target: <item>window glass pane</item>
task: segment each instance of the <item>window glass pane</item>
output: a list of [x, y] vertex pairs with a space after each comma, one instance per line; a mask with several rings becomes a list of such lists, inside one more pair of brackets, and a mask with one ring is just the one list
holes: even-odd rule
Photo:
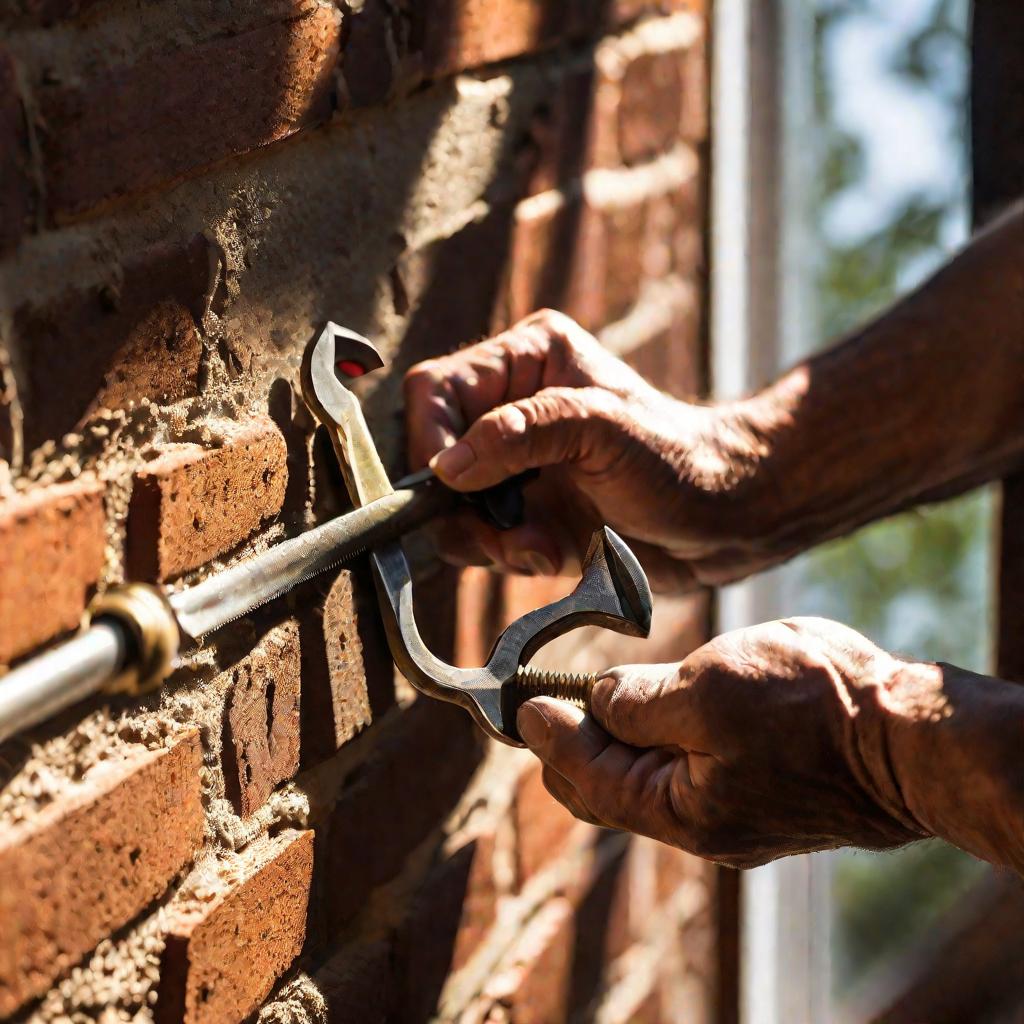
[[[821, 142], [816, 217], [820, 257], [815, 284], [822, 339], [835, 338], [877, 312], [933, 271], [966, 236], [968, 223], [966, 116], [968, 3], [964, 0], [816, 0], [816, 114]], [[940, 506], [897, 517], [805, 556], [787, 575], [793, 613], [823, 615], [849, 623], [891, 650], [982, 670], [990, 664], [990, 494], [978, 493]], [[833, 866], [833, 979], [837, 1000], [857, 1002], [869, 993], [882, 967], [932, 925], [983, 869], [977, 862], [940, 843], [924, 843], [894, 854], [841, 853]]]

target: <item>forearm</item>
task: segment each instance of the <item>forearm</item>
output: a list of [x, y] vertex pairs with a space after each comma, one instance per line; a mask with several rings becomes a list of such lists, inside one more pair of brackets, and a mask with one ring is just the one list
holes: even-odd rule
[[1020, 205], [991, 230], [980, 236], [928, 283], [851, 339], [801, 365], [746, 403], [753, 431], [764, 440], [765, 453], [758, 478], [760, 506], [770, 509], [766, 532], [781, 554], [788, 554], [915, 503], [958, 492], [1003, 474], [1024, 461], [1024, 206]]
[[945, 665], [907, 664], [888, 685], [878, 691], [874, 711], [864, 705], [863, 748], [881, 793], [902, 804], [900, 817], [925, 834], [938, 836], [984, 859], [1024, 873], [1024, 687]]

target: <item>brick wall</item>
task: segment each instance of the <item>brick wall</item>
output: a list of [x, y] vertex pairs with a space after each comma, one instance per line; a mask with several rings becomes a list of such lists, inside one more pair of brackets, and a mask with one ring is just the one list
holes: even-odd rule
[[[655, 382], [683, 394], [702, 389], [705, 12], [699, 0], [260, 0], [0, 0], [0, 662], [13, 663], [75, 627], [91, 594], [124, 578], [187, 584], [345, 508], [333, 457], [294, 391], [302, 347], [328, 317], [369, 335], [385, 349], [393, 370], [365, 383], [364, 404], [389, 468], [401, 470], [400, 372], [416, 360], [480, 337], [543, 304], [564, 307]], [[715, 874], [677, 852], [577, 823], [548, 798], [528, 754], [484, 742], [461, 710], [420, 699], [393, 675], [363, 565], [311, 583], [194, 649], [160, 692], [142, 700], [93, 700], [0, 747], [0, 1017], [37, 1022], [319, 1021], [612, 1022], [712, 1020], [716, 965]], [[501, 622], [562, 585], [468, 573], [459, 581], [421, 559], [422, 626], [438, 652], [465, 661], [481, 657]], [[606, 634], [576, 634], [547, 655], [563, 667], [681, 656], [706, 634], [706, 602], [661, 601], [654, 643], [644, 648]]]

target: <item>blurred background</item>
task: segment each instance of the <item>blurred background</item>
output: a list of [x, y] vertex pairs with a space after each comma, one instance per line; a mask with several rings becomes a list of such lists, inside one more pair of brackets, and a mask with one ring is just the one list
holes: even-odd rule
[[[815, 157], [813, 305], [819, 330], [808, 333], [824, 342], [855, 328], [923, 280], [966, 238], [969, 228], [969, 165], [967, 115], [969, 3], [965, 0], [815, 0], [813, 13]], [[788, 568], [783, 584], [792, 613], [823, 615], [854, 626], [888, 649], [981, 671], [992, 668], [992, 494], [982, 491], [936, 507], [905, 514], [816, 551]], [[982, 864], [938, 841], [890, 854], [844, 852], [830, 856], [832, 999], [836, 1016], [858, 1017], [855, 1008], [872, 1001], [872, 990], [882, 987], [894, 957], [923, 940], [986, 869]]]

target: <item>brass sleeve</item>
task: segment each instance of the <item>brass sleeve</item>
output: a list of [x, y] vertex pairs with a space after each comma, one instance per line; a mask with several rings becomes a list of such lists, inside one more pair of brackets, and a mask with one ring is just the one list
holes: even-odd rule
[[111, 588], [94, 598], [86, 612], [86, 624], [104, 618], [117, 620], [128, 632], [135, 647], [123, 669], [103, 687], [106, 692], [140, 695], [157, 688], [172, 669], [179, 649], [180, 635], [175, 615], [163, 592], [157, 587], [136, 583], [131, 583]]

